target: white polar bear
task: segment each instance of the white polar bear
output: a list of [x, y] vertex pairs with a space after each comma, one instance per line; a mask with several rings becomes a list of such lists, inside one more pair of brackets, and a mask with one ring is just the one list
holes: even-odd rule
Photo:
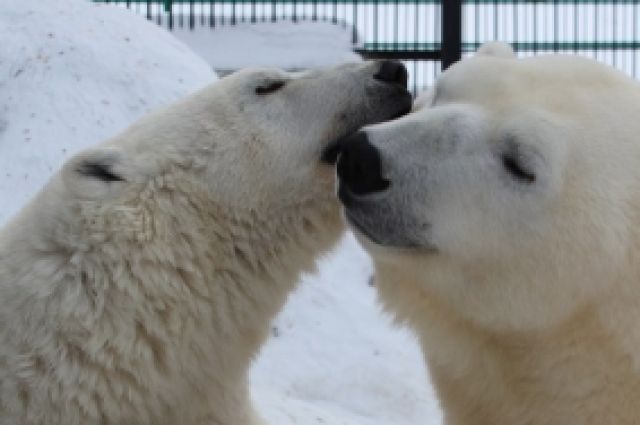
[[395, 117], [411, 109], [411, 96], [406, 90], [406, 69], [396, 62], [349, 64], [334, 69], [293, 75], [275, 70], [244, 70], [134, 124], [120, 136], [72, 158], [44, 189], [0, 234], [0, 424], [119, 424], [195, 424], [246, 425], [257, 421], [250, 404], [245, 373], [268, 333], [270, 319], [279, 311], [302, 271], [313, 268], [315, 257], [335, 244], [343, 228], [338, 204], [333, 198], [333, 171], [320, 157], [330, 154], [331, 142], [367, 124]]
[[509, 58], [498, 48], [499, 58], [486, 53], [457, 63], [438, 80], [431, 100], [421, 110], [393, 122], [371, 126], [346, 141], [338, 164], [339, 192], [347, 217], [362, 244], [374, 257], [380, 297], [386, 307], [417, 331], [448, 425], [628, 425], [640, 423], [640, 153], [640, 86], [625, 75], [593, 61], [571, 56], [548, 56], [525, 59]]

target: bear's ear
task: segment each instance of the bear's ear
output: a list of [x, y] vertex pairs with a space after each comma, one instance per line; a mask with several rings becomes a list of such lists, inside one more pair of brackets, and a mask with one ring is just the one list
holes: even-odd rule
[[494, 41], [482, 44], [476, 52], [476, 55], [481, 56], [489, 56], [503, 58], [515, 58], [516, 56], [514, 51], [512, 47], [507, 43]]
[[106, 196], [120, 190], [127, 181], [126, 172], [126, 166], [122, 152], [115, 148], [109, 147], [99, 147], [79, 153], [68, 161], [63, 168], [62, 177], [66, 187], [79, 197], [92, 199]]

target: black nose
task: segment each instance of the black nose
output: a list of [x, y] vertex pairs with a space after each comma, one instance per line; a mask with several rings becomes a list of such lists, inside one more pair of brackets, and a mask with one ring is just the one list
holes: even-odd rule
[[399, 84], [406, 88], [408, 80], [408, 73], [406, 68], [401, 62], [393, 61], [389, 61], [387, 60], [380, 63], [380, 67], [378, 71], [374, 76], [374, 78], [380, 81], [390, 83], [394, 83]]
[[337, 173], [341, 184], [352, 193], [358, 195], [363, 195], [375, 192], [383, 191], [389, 187], [389, 181], [384, 179], [381, 172], [381, 159], [379, 151], [369, 141], [365, 132], [360, 131], [342, 141], [342, 150], [337, 165]]

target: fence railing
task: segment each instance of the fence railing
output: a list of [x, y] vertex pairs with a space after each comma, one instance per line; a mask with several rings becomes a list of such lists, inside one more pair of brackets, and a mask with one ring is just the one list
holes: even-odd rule
[[566, 52], [587, 56], [613, 65], [635, 77], [640, 77], [640, 0], [405, 0], [131, 0], [93, 0], [117, 4], [131, 9], [162, 25], [169, 27], [207, 27], [214, 29], [221, 25], [234, 25], [242, 22], [303, 21], [327, 21], [350, 29], [355, 50], [367, 58], [394, 58], [406, 61], [410, 72], [410, 81], [415, 91], [431, 83], [443, 67], [474, 51], [484, 42], [494, 40], [509, 41], [520, 56], [556, 52]]

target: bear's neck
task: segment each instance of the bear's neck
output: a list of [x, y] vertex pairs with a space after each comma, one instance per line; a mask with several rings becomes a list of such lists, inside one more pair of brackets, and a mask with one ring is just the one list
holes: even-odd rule
[[[16, 301], [5, 308], [12, 320], [30, 322], [39, 333], [50, 332], [47, 338], [55, 338], [61, 328], [65, 329], [65, 339], [57, 343], [97, 365], [91, 369], [125, 371], [104, 375], [105, 380], [116, 380], [126, 373], [136, 377], [136, 386], [128, 389], [144, 400], [172, 400], [168, 404], [188, 407], [172, 413], [179, 417], [209, 415], [208, 423], [227, 424], [250, 423], [244, 415], [250, 414], [246, 376], [252, 360], [269, 334], [270, 324], [298, 280], [301, 272], [313, 269], [316, 257], [336, 244], [343, 228], [337, 201], [330, 199], [316, 199], [276, 211], [251, 211], [229, 210], [209, 202], [209, 196], [187, 181], [166, 176], [114, 207], [94, 202], [83, 202], [69, 206], [70, 220], [28, 221], [33, 225], [46, 227], [38, 240], [7, 231], [0, 242], [2, 281]], [[38, 258], [37, 266], [26, 262], [23, 258]], [[48, 290], [51, 296], [30, 296]], [[56, 365], [62, 361], [56, 357], [49, 362]], [[12, 226], [19, 229], [24, 223], [18, 222]], [[25, 252], [38, 253], [26, 257]]]
[[614, 423], [619, 424], [633, 424], [640, 415], [640, 367], [639, 358], [631, 353], [620, 338], [597, 319], [597, 313], [587, 308], [556, 328], [538, 332], [498, 335], [485, 333], [459, 325], [447, 333], [447, 339], [433, 340], [431, 331], [421, 331], [421, 343], [448, 421], [449, 425], [529, 424], [559, 424], [570, 425]]
[[[174, 278], [174, 283], [180, 287], [186, 303], [196, 302], [203, 305], [207, 313], [199, 318], [199, 306], [191, 312], [195, 320], [208, 322], [201, 332], [218, 334], [212, 339], [219, 347], [211, 347], [224, 357], [224, 350], [230, 350], [224, 360], [226, 367], [235, 366], [240, 374], [245, 374], [251, 361], [268, 335], [272, 319], [282, 308], [289, 294], [295, 287], [302, 272], [313, 270], [318, 256], [332, 248], [342, 233], [343, 226], [336, 200], [330, 199], [315, 199], [285, 208], [269, 211], [227, 209], [209, 201], [209, 196], [195, 188], [188, 188], [189, 182], [181, 181], [171, 186], [171, 191], [154, 189], [147, 199], [152, 205], [141, 209], [149, 211], [163, 211], [148, 219], [153, 225], [147, 242], [141, 244], [140, 260]], [[165, 259], [159, 254], [166, 251], [168, 255]], [[161, 208], [169, 203], [173, 208]], [[146, 284], [141, 277], [140, 285]], [[155, 282], [147, 282], [155, 287]]]
[[478, 327], [466, 320], [436, 296], [413, 283], [400, 282], [388, 276], [379, 277], [378, 284], [382, 299], [406, 321], [418, 334], [426, 362], [443, 408], [447, 425], [545, 424], [564, 425], [636, 424], [640, 415], [640, 297], [634, 290], [625, 294], [617, 289], [599, 299], [597, 304], [585, 306], [561, 322], [547, 328], [533, 331], [494, 332]]

